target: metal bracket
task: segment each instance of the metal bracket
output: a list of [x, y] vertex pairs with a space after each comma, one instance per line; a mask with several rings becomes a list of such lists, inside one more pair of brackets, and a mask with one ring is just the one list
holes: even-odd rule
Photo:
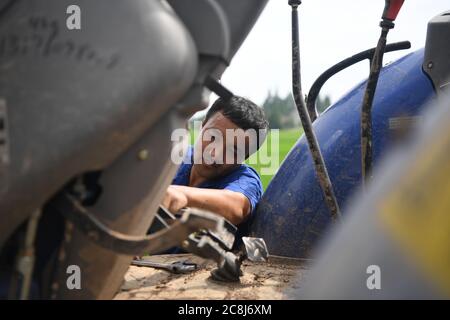
[[214, 260], [217, 264], [217, 268], [211, 271], [211, 275], [213, 279], [224, 282], [238, 282], [243, 274], [241, 268], [243, 260], [248, 259], [251, 261], [260, 262], [267, 261], [269, 254], [265, 243], [263, 239], [259, 238], [243, 237], [244, 250], [236, 254], [230, 251], [228, 251], [227, 246], [221, 239], [215, 239], [209, 231], [204, 232], [202, 231], [190, 235], [186, 241], [183, 241], [183, 248], [189, 252], [204, 258]]
[[230, 251], [228, 251], [222, 247], [220, 242], [215, 241], [207, 232], [200, 232], [189, 235], [188, 239], [183, 242], [183, 248], [189, 252], [206, 259], [214, 260], [217, 264], [217, 268], [211, 271], [212, 278], [219, 281], [226, 282], [238, 282], [241, 275], [242, 277], [241, 265], [242, 261], [240, 256], [236, 255]]
[[179, 245], [192, 233], [201, 229], [210, 229], [223, 232], [224, 226], [224, 219], [212, 213], [194, 208], [189, 208], [185, 210], [181, 218], [176, 220], [168, 229], [164, 229], [148, 236], [136, 236], [128, 235], [112, 230], [100, 221], [85, 208], [72, 196], [65, 194], [56, 199], [55, 203], [64, 216], [74, 224], [84, 235], [97, 244], [102, 247], [120, 254], [131, 255], [156, 254], [175, 246]]

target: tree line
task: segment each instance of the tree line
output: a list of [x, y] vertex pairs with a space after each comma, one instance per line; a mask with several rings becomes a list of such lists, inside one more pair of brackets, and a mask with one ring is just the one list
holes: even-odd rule
[[[269, 92], [261, 106], [264, 110], [269, 123], [270, 129], [288, 129], [301, 127], [299, 116], [292, 96], [290, 93], [283, 97], [276, 93]], [[319, 95], [316, 102], [316, 107], [319, 114], [331, 105], [331, 98], [327, 95], [323, 96]], [[202, 111], [194, 115], [189, 121], [189, 128], [193, 128], [194, 121], [202, 121], [207, 111]]]
[[[271, 129], [286, 129], [295, 128], [301, 126], [299, 116], [292, 96], [289, 92], [284, 98], [277, 93], [273, 94], [270, 91], [262, 105], [263, 107]], [[325, 96], [318, 96], [316, 103], [316, 107], [319, 113], [323, 112], [327, 108], [331, 105], [331, 98], [327, 95]]]

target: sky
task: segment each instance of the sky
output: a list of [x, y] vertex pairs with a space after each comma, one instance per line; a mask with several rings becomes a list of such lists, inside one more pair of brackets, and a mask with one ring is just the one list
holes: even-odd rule
[[[315, 79], [324, 71], [338, 62], [356, 53], [376, 46], [380, 32], [379, 24], [385, 1], [381, 0], [304, 0], [299, 8], [300, 37], [303, 91], [307, 93]], [[285, 96], [291, 92], [291, 10], [287, 0], [270, 0], [259, 19], [222, 77], [222, 83], [234, 93], [248, 98], [259, 104], [263, 102], [269, 91]], [[408, 53], [424, 47], [425, 43], [427, 24], [430, 19], [442, 12], [450, 10], [450, 0], [406, 0], [393, 28], [388, 35], [388, 43], [407, 40], [413, 44], [411, 49], [393, 53], [387, 53], [384, 58], [384, 63], [396, 60]], [[363, 79], [367, 78], [369, 70], [368, 60], [341, 72], [329, 80], [321, 92], [329, 95], [333, 103]], [[215, 100], [212, 96], [211, 103]]]

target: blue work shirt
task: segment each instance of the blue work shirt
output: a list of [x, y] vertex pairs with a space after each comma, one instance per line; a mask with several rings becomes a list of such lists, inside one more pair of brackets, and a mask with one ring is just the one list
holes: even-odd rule
[[[206, 181], [197, 186], [198, 188], [219, 189], [223, 189], [238, 192], [246, 196], [250, 202], [251, 208], [250, 214], [246, 221], [249, 221], [251, 215], [255, 210], [256, 206], [260, 199], [263, 193], [263, 187], [258, 173], [251, 167], [245, 164], [241, 164], [241, 165], [226, 175], [221, 177]], [[189, 186], [190, 175], [193, 164], [193, 148], [191, 145], [187, 152], [185, 159], [179, 168], [175, 177], [171, 183], [175, 185]], [[245, 222], [237, 226], [239, 230], [237, 236], [244, 236], [248, 231], [248, 224]]]

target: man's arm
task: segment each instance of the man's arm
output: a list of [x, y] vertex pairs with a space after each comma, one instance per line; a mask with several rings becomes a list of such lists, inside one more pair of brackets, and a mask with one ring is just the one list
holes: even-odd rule
[[250, 212], [251, 206], [247, 197], [241, 193], [223, 189], [208, 189], [175, 185], [171, 185], [167, 190], [163, 203], [164, 206], [174, 213], [184, 207], [195, 207], [211, 211], [217, 213], [236, 225], [242, 223]]

